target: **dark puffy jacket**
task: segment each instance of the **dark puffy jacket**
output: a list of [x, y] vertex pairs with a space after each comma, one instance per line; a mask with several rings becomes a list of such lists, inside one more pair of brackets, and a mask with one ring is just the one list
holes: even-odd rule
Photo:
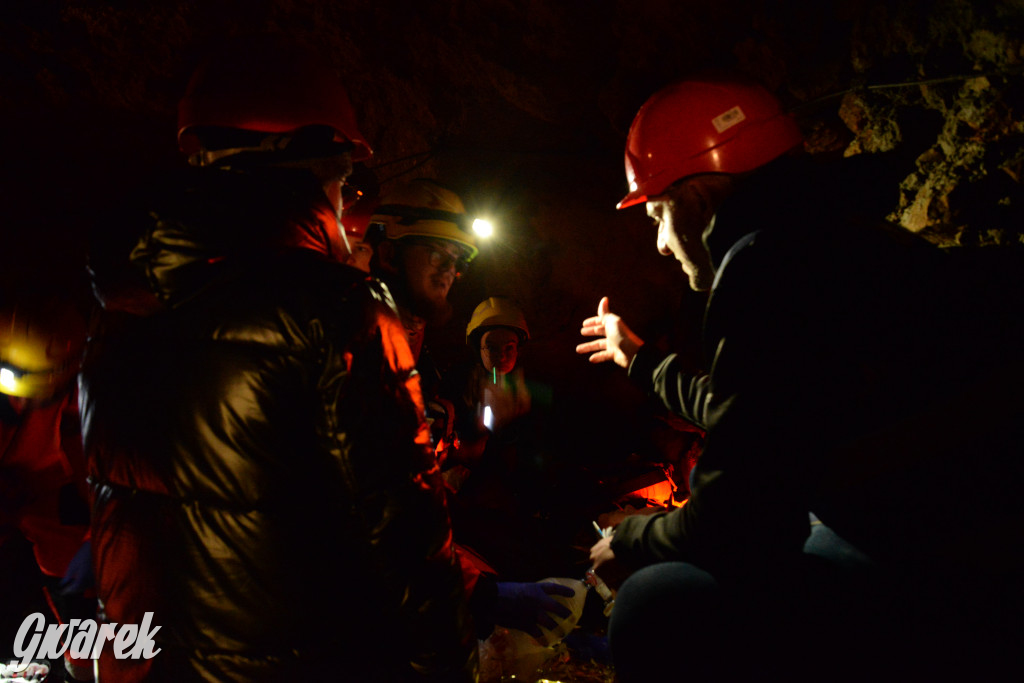
[[109, 645], [101, 659], [101, 680], [291, 680], [328, 670], [332, 680], [472, 680], [476, 655], [437, 470], [429, 445], [418, 382], [404, 332], [385, 288], [338, 262], [337, 222], [318, 185], [303, 171], [246, 172], [204, 168], [169, 182], [133, 221], [117, 220], [94, 248], [91, 261], [96, 289], [108, 312], [105, 331], [94, 340], [82, 377], [83, 430], [94, 496], [92, 533], [99, 596], [108, 622], [138, 624], [151, 611], [159, 653], [149, 661], [114, 660]]

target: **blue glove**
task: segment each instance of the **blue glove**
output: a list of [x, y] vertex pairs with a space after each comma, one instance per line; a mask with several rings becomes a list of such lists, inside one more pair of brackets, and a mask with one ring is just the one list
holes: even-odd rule
[[543, 635], [540, 626], [554, 630], [556, 623], [551, 615], [563, 618], [568, 617], [571, 613], [570, 609], [553, 598], [553, 595], [573, 597], [576, 592], [571, 588], [554, 583], [526, 583], [498, 582], [497, 587], [497, 600], [495, 605], [494, 622], [499, 625], [520, 630], [540, 639]]
[[60, 591], [62, 595], [80, 595], [94, 586], [94, 578], [92, 566], [91, 542], [86, 539], [69, 563], [64, 576], [60, 584]]

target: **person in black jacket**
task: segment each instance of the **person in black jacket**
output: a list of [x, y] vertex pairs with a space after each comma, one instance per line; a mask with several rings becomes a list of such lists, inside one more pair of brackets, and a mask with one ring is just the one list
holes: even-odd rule
[[[1013, 367], [1004, 364], [1019, 337], [1019, 324], [1006, 325], [985, 310], [991, 286], [963, 254], [946, 254], [917, 237], [869, 216], [849, 164], [833, 168], [800, 156], [800, 130], [765, 88], [742, 80], [715, 77], [677, 82], [652, 96], [633, 120], [625, 162], [631, 190], [618, 207], [644, 203], [658, 230], [658, 251], [678, 259], [692, 289], [710, 292], [702, 331], [707, 369], [684, 368], [679, 358], [645, 344], [601, 299], [597, 315], [584, 321], [581, 334], [598, 338], [577, 346], [593, 362], [614, 361], [679, 415], [707, 429], [706, 447], [694, 470], [692, 498], [674, 512], [629, 518], [590, 551], [598, 574], [620, 589], [609, 631], [613, 658], [622, 681], [737, 674], [825, 680], [857, 676], [886, 679], [996, 670], [1015, 652], [1021, 632], [1024, 525], [1018, 490], [1023, 481]], [[678, 611], [676, 627], [654, 627]]]
[[370, 156], [344, 90], [329, 66], [281, 38], [261, 37], [230, 43], [197, 70], [179, 107], [179, 142], [193, 166], [158, 185], [100, 233], [89, 258], [95, 289], [106, 311], [102, 332], [91, 343], [81, 381], [83, 431], [93, 495], [92, 537], [102, 621], [137, 625], [150, 615], [159, 652], [150, 659], [118, 659], [109, 644], [99, 659], [100, 681], [158, 680], [281, 681], [324, 675], [333, 680], [475, 680], [476, 652], [437, 465], [429, 443], [418, 377], [401, 322], [386, 288], [343, 262], [350, 256], [339, 220], [341, 188], [353, 162]]

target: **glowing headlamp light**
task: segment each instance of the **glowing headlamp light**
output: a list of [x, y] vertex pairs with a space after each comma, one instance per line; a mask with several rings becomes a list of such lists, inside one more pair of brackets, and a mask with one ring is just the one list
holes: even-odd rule
[[477, 218], [472, 222], [472, 229], [475, 234], [481, 237], [489, 237], [493, 235], [494, 229], [493, 223], [487, 219]]
[[19, 380], [23, 373], [19, 372], [11, 366], [4, 365], [0, 367], [0, 391], [13, 391], [17, 389], [19, 385]]

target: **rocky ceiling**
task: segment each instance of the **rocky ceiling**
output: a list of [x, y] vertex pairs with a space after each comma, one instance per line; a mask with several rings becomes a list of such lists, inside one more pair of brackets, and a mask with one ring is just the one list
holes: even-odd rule
[[1024, 144], [1024, 1], [968, 2], [964, 0], [849, 0], [798, 2], [763, 0], [419, 0], [165, 0], [27, 0], [4, 3], [0, 20], [0, 114], [3, 118], [2, 285], [62, 281], [75, 288], [82, 269], [84, 229], [147, 176], [179, 163], [174, 138], [176, 101], [192, 66], [205, 49], [230, 34], [263, 30], [288, 31], [325, 55], [344, 78], [376, 154], [372, 164], [384, 182], [399, 176], [432, 175], [461, 191], [471, 209], [493, 213], [502, 231], [455, 290], [456, 316], [441, 337], [457, 343], [472, 306], [489, 294], [508, 293], [523, 300], [534, 332], [533, 371], [570, 396], [575, 388], [596, 398], [628, 391], [612, 370], [590, 368], [572, 352], [579, 322], [605, 293], [648, 338], [685, 345], [701, 301], [687, 290], [675, 262], [659, 256], [642, 208], [616, 213], [614, 204], [624, 192], [622, 150], [629, 122], [648, 94], [675, 78], [702, 67], [734, 67], [761, 80], [795, 110], [814, 154], [876, 154], [885, 170], [878, 212], [944, 246], [1017, 244], [1024, 240]]

